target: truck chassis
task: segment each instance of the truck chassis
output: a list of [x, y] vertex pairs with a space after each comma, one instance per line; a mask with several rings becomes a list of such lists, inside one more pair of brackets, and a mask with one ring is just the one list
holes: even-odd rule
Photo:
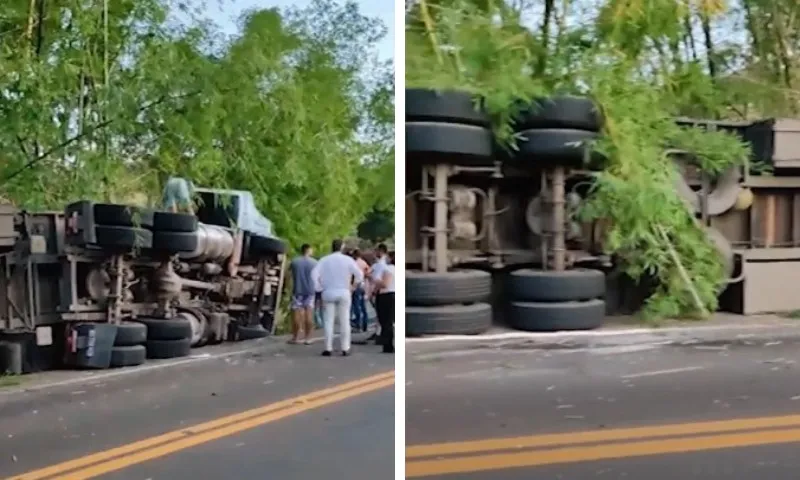
[[[192, 326], [191, 343], [193, 347], [264, 336], [272, 333], [279, 320], [285, 246], [278, 238], [264, 238], [256, 233], [240, 230], [232, 222], [220, 222], [218, 218], [201, 218], [194, 231], [183, 234], [194, 251], [165, 251], [147, 243], [132, 247], [99, 245], [93, 235], [99, 225], [91, 214], [98, 204], [84, 201], [69, 205], [64, 212], [23, 212], [6, 205], [0, 206], [0, 367], [13, 374], [55, 368], [69, 362], [70, 349], [74, 350], [75, 326], [90, 324], [119, 326], [132, 320], [184, 319]], [[203, 219], [217, 224], [203, 224]]]
[[[613, 258], [605, 255], [602, 244], [604, 221], [582, 222], [575, 216], [592, 172], [574, 167], [518, 168], [497, 157], [476, 167], [475, 159], [444, 152], [461, 148], [441, 141], [437, 144], [420, 135], [419, 150], [408, 153], [406, 184], [406, 267], [419, 285], [426, 285], [425, 275], [442, 285], [460, 269], [475, 269], [491, 272], [494, 323], [503, 323], [508, 273], [524, 268], [562, 271], [585, 265], [605, 272], [605, 306], [607, 315], [629, 314], [639, 310], [651, 286], [633, 282], [616, 271]], [[754, 158], [771, 167], [769, 175], [754, 171], [748, 163], [714, 178], [703, 172], [686, 168], [675, 187], [695, 214], [724, 259], [728, 276], [727, 285], [720, 297], [721, 310], [744, 314], [800, 310], [800, 297], [793, 292], [800, 278], [800, 177], [800, 120], [774, 119], [755, 122], [721, 122], [691, 119], [676, 119], [682, 125], [731, 131], [752, 145]], [[412, 142], [410, 126], [421, 131], [433, 122], [454, 122], [462, 130], [477, 128], [476, 116], [459, 103], [458, 93], [411, 90], [407, 92], [407, 113], [413, 110], [419, 117], [407, 120], [407, 142]], [[407, 311], [441, 319], [457, 311], [429, 310], [434, 304], [445, 310], [447, 302], [434, 302], [415, 290], [415, 302]], [[424, 149], [423, 141], [433, 145], [434, 155]], [[676, 159], [691, 152], [670, 152]], [[443, 108], [438, 120], [433, 107]], [[479, 333], [468, 328], [463, 333]]]

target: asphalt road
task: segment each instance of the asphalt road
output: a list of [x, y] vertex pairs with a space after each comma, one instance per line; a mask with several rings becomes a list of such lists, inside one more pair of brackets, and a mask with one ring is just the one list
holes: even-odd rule
[[438, 480], [496, 480], [673, 479], [796, 480], [800, 466], [796, 453], [800, 439], [800, 345], [772, 342], [764, 344], [718, 346], [645, 346], [571, 350], [471, 350], [441, 352], [407, 350], [406, 375], [406, 478], [428, 478]]
[[333, 475], [338, 478], [361, 479], [389, 478], [394, 469], [394, 356], [381, 354], [376, 346], [355, 346], [351, 357], [321, 358], [319, 344], [293, 346], [272, 344], [248, 354], [147, 371], [76, 385], [65, 385], [28, 392], [0, 393], [0, 478], [81, 480], [85, 478], [147, 480], [205, 480], [235, 478], [298, 480]]

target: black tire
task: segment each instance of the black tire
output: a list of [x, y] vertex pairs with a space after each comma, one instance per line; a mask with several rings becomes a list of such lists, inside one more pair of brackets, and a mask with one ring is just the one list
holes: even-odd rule
[[249, 251], [251, 255], [258, 256], [278, 254], [282, 254], [286, 253], [287, 249], [286, 243], [279, 239], [274, 237], [263, 236], [252, 234], [249, 241]]
[[152, 228], [154, 212], [152, 210], [140, 207], [115, 204], [101, 204], [94, 204], [94, 218], [95, 224], [102, 225], [144, 228]]
[[594, 299], [589, 301], [548, 303], [536, 302], [512, 302], [509, 307], [508, 322], [511, 327], [523, 331], [539, 331], [544, 332], [582, 330], [591, 330], [603, 325], [606, 309], [604, 300]]
[[413, 336], [441, 334], [466, 335], [475, 335], [486, 332], [492, 325], [492, 310], [490, 305], [485, 303], [478, 303], [470, 305], [454, 305], [430, 307], [405, 307], [406, 325], [406, 336]]
[[147, 352], [145, 345], [132, 345], [130, 346], [116, 346], [112, 348], [111, 356], [110, 367], [117, 368], [142, 365], [146, 362]]
[[[592, 148], [591, 142], [597, 138], [597, 134], [592, 132], [567, 129], [536, 129], [519, 132], [519, 137], [516, 143], [517, 151], [513, 152], [511, 161], [518, 166], [536, 168], [552, 166], [560, 166], [576, 168], [600, 168], [604, 162], [603, 156]], [[585, 148], [592, 149], [589, 155], [589, 164], [585, 162]]]
[[166, 341], [190, 339], [192, 335], [192, 326], [190, 321], [181, 317], [168, 319], [146, 318], [138, 318], [137, 321], [147, 326], [147, 340], [161, 340]]
[[123, 322], [118, 325], [114, 345], [122, 347], [141, 345], [147, 340], [147, 326], [138, 322]]
[[158, 250], [177, 253], [180, 252], [194, 252], [198, 246], [198, 235], [194, 232], [170, 232], [157, 230], [153, 234], [153, 239], [152, 243], [153, 249]]
[[128, 227], [98, 225], [95, 227], [96, 245], [103, 247], [115, 249], [147, 249], [152, 247], [152, 232], [144, 229]]
[[427, 122], [405, 123], [406, 137], [406, 151], [415, 161], [432, 164], [437, 163], [446, 163], [464, 165], [492, 165], [493, 141], [492, 132], [488, 129], [481, 127], [465, 125]]
[[485, 302], [491, 297], [492, 278], [490, 273], [478, 270], [455, 270], [444, 273], [412, 271], [408, 270], [406, 274], [405, 284], [406, 288], [406, 304], [412, 306], [433, 306]]
[[262, 338], [269, 336], [269, 332], [260, 325], [251, 326], [237, 325], [237, 340], [241, 341]]
[[532, 302], [567, 302], [602, 298], [605, 293], [605, 275], [602, 271], [590, 269], [575, 269], [563, 271], [546, 271], [530, 269], [521, 269], [510, 273], [508, 277], [508, 294], [511, 301]]
[[187, 213], [165, 212], [154, 212], [153, 231], [176, 232], [195, 232], [198, 227], [198, 220], [194, 215]]
[[438, 91], [426, 89], [406, 89], [406, 122], [436, 122], [462, 124], [484, 127], [490, 127], [490, 118], [480, 106], [480, 102], [470, 93], [455, 91]]
[[152, 359], [165, 359], [185, 357], [191, 354], [191, 341], [187, 338], [177, 340], [148, 340], [146, 344], [147, 358]]
[[530, 105], [525, 107], [515, 117], [515, 130], [519, 131], [531, 129], [572, 129], [593, 132], [600, 132], [604, 124], [602, 113], [592, 100], [584, 97], [561, 96], [556, 97], [537, 99]]

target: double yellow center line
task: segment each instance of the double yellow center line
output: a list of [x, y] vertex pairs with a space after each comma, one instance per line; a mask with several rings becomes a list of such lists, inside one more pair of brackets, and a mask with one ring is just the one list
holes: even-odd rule
[[681, 453], [785, 443], [800, 442], [800, 415], [754, 418], [577, 432], [413, 446], [406, 448], [406, 478], [517, 468], [676, 453]]
[[394, 385], [394, 371], [364, 378], [250, 410], [129, 444], [12, 477], [6, 480], [69, 480], [88, 479], [173, 453], [204, 443], [228, 436], [307, 411], [390, 386]]

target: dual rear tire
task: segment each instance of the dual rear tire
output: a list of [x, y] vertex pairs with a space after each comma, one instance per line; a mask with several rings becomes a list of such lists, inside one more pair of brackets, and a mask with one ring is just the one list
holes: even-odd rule
[[147, 359], [164, 359], [184, 357], [190, 354], [192, 341], [193, 329], [190, 321], [181, 317], [170, 319], [161, 319], [142, 317], [134, 321], [123, 322], [117, 326], [117, 333], [112, 351], [110, 367], [117, 368], [143, 365]]
[[589, 269], [575, 269], [558, 272], [529, 269], [521, 269], [511, 273], [508, 277], [508, 296], [511, 300], [508, 306], [507, 319], [509, 325], [513, 328], [524, 331], [551, 331], [590, 330], [602, 326], [606, 312], [605, 303], [602, 299], [605, 294], [605, 275], [601, 271]]
[[[509, 326], [517, 330], [537, 332], [588, 330], [603, 326], [606, 310], [603, 298], [605, 293], [605, 274], [599, 270], [577, 269], [562, 272], [522, 269], [513, 272], [507, 276], [507, 295], [510, 300], [507, 306], [506, 319]], [[455, 270], [444, 274], [408, 271], [406, 275], [406, 335], [410, 337], [441, 334], [460, 335], [473, 335], [483, 333], [490, 329], [492, 324], [492, 308], [489, 302], [492, 289], [492, 277], [490, 273], [476, 270]]]
[[147, 326], [138, 322], [125, 321], [117, 326], [117, 331], [111, 355], [110, 368], [118, 368], [142, 365], [146, 360], [146, 348], [144, 344], [147, 340]]
[[126, 251], [151, 248], [153, 239], [152, 229], [153, 225], [153, 211], [145, 208], [125, 205], [96, 203], [92, 205], [94, 221], [95, 244], [102, 248], [121, 251]]
[[487, 331], [492, 325], [492, 308], [488, 301], [491, 295], [492, 278], [490, 273], [477, 270], [456, 270], [445, 273], [406, 271], [406, 336], [441, 334], [475, 335]]

